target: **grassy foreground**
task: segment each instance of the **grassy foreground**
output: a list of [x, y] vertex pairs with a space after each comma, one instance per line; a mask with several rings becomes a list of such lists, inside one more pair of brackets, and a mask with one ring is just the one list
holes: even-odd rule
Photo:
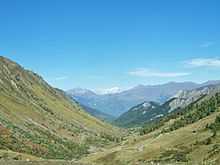
[[[96, 164], [103, 165], [131, 165], [158, 164], [156, 163], [165, 164], [203, 164], [220, 164], [220, 136], [218, 133], [214, 138], [211, 130], [206, 128], [208, 124], [213, 123], [220, 112], [217, 112], [203, 119], [202, 119], [197, 122], [186, 126], [174, 131], [167, 133], [160, 134], [163, 128], [161, 128], [151, 133], [147, 134], [143, 136], [132, 136], [118, 146], [108, 150], [104, 152], [95, 153], [88, 156], [82, 159], [81, 162], [87, 163], [92, 162]], [[170, 121], [163, 127], [167, 127], [174, 121]]]
[[85, 165], [87, 164], [83, 164], [69, 161], [0, 161], [0, 165]]
[[[51, 159], [68, 160], [77, 159], [101, 148], [106, 145], [113, 143], [118, 140], [119, 130], [109, 124], [97, 119], [85, 112], [83, 108], [76, 102], [72, 100], [62, 91], [52, 87], [38, 75], [30, 71], [26, 70], [21, 66], [10, 60], [0, 56], [0, 150], [11, 151], [17, 153], [21, 153], [43, 158], [44, 159]], [[21, 160], [23, 156], [12, 156], [12, 160]], [[5, 153], [0, 160], [11, 156]]]

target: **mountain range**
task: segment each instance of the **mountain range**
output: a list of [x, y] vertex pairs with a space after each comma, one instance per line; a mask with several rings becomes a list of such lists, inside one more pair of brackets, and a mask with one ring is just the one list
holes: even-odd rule
[[[169, 83], [164, 85], [159, 85], [166, 91], [164, 86], [169, 87], [176, 90], [187, 86], [187, 90], [179, 90], [172, 95], [168, 97], [173, 92], [168, 92], [166, 101], [145, 101], [136, 105], [115, 120], [114, 124], [123, 128], [116, 127], [103, 121], [107, 115], [95, 109], [86, 106], [70, 97], [62, 90], [51, 87], [44, 79], [34, 72], [25, 69], [18, 64], [4, 57], [0, 57], [0, 164], [6, 165], [19, 164], [25, 165], [32, 164], [49, 164], [53, 165], [60, 164], [78, 164], [111, 165], [113, 164], [122, 165], [126, 164], [131, 165], [136, 164], [140, 165], [151, 164], [220, 164], [220, 83], [217, 81], [210, 81], [206, 83], [194, 85], [193, 89], [184, 83]], [[91, 98], [103, 96], [90, 91], [81, 89], [77, 89], [76, 93], [79, 95], [89, 94]], [[137, 88], [145, 89], [144, 85]], [[171, 87], [174, 84], [179, 87]]]
[[198, 88], [209, 85], [212, 85], [220, 83], [220, 80], [215, 80], [217, 81], [209, 81], [200, 84], [192, 82], [170, 82], [165, 84], [157, 85], [139, 85], [135, 87], [128, 90], [117, 93], [100, 95], [92, 91], [87, 89], [77, 88], [70, 90], [67, 91], [67, 94], [80, 103], [88, 107], [90, 107], [107, 114], [117, 117], [126, 112], [132, 107], [142, 103], [151, 101], [156, 102], [162, 104], [165, 102], [170, 98], [180, 91], [185, 90], [190, 90]]
[[[140, 129], [130, 129], [130, 134], [120, 145], [114, 146], [104, 151], [84, 157], [80, 162], [85, 163], [93, 163], [97, 165], [109, 165], [116, 164], [121, 165], [125, 164], [130, 165], [139, 164], [137, 165], [156, 164], [209, 164], [218, 165], [220, 162], [220, 91], [219, 84], [218, 86], [209, 87], [209, 92], [201, 98], [182, 108], [177, 111], [173, 111], [166, 115], [143, 125]], [[138, 108], [143, 106], [151, 110], [153, 109], [154, 103], [142, 103], [144, 104], [136, 107]]]
[[115, 124], [122, 127], [130, 127], [141, 126], [144, 124], [150, 122], [148, 121], [153, 121], [168, 115], [168, 114], [179, 110], [184, 108], [189, 105], [198, 101], [199, 100], [204, 98], [204, 97], [213, 95], [219, 92], [220, 92], [220, 84], [216, 84], [214, 85], [207, 85], [191, 90], [182, 90], [180, 91], [175, 95], [169, 99], [165, 103], [161, 104], [154, 102], [145, 102], [136, 106], [132, 107], [131, 109], [120, 116], [114, 121]]

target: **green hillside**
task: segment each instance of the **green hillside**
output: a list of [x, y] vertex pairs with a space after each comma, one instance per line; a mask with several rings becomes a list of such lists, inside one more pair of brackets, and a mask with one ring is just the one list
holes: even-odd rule
[[[132, 127], [142, 126], [145, 122], [151, 120], [149, 119], [156, 118], [157, 116], [157, 115], [162, 115], [163, 111], [162, 112], [163, 108], [158, 104], [160, 103], [152, 102], [145, 102], [143, 103], [138, 105], [131, 108], [130, 110], [123, 114], [118, 118], [114, 121], [114, 124], [118, 126], [127, 128]], [[159, 117], [161, 116], [158, 116]]]
[[[142, 127], [129, 129], [129, 134], [123, 130], [112, 126], [89, 115], [79, 104], [72, 100], [61, 90], [55, 89], [46, 83], [41, 77], [34, 73], [23, 68], [17, 64], [3, 57], [0, 57], [0, 164], [6, 165], [27, 164], [47, 164], [51, 165], [62, 164], [127, 165], [144, 165], [149, 163], [182, 164], [220, 164], [220, 86], [216, 85], [207, 89], [205, 94], [198, 91], [192, 93], [195, 100], [186, 106], [170, 111], [171, 105], [176, 108], [176, 105], [170, 103], [179, 103], [178, 99], [172, 99], [162, 105], [152, 102], [146, 102], [137, 106], [132, 108], [119, 122], [128, 127], [142, 125]], [[163, 116], [151, 119], [162, 112]]]
[[[61, 91], [53, 88], [44, 81], [41, 77], [34, 73], [23, 68], [10, 60], [0, 56], [0, 150], [14, 152], [31, 155], [37, 157], [48, 159], [67, 159], [69, 160], [78, 158], [84, 155], [97, 150], [104, 145], [113, 143], [118, 137], [120, 135], [118, 129], [93, 117], [88, 114], [76, 103], [70, 99]], [[15, 159], [22, 159], [22, 157], [14, 158]], [[3, 158], [7, 159], [7, 155]]]
[[150, 163], [177, 164], [177, 163], [184, 164], [220, 164], [220, 93], [208, 95], [197, 101], [178, 111], [174, 112], [167, 116], [153, 122], [147, 124], [141, 129], [136, 132], [132, 132], [120, 145], [111, 148], [105, 151], [90, 155], [82, 159], [81, 162], [94, 162], [94, 164], [107, 165], [111, 165], [115, 164], [120, 165], [134, 165], [132, 164], [144, 165]]

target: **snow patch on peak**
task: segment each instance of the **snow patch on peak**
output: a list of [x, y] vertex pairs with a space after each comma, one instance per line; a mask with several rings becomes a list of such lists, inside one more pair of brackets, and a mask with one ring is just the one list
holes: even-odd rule
[[96, 93], [99, 94], [104, 95], [109, 94], [113, 94], [120, 93], [122, 91], [121, 88], [117, 87], [110, 87], [112, 88], [98, 89], [97, 88]]
[[84, 94], [92, 92], [91, 91], [87, 89], [80, 88], [76, 88], [70, 91], [75, 94]]
[[143, 107], [145, 107], [146, 108], [151, 106], [152, 105], [148, 102], [144, 102], [146, 103], [143, 103]]

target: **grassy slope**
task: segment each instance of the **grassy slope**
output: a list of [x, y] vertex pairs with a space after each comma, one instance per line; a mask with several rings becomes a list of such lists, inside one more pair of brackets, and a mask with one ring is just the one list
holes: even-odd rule
[[31, 154], [36, 156], [50, 158], [70, 159], [81, 156], [83, 154], [87, 153], [88, 147], [92, 145], [97, 146], [99, 141], [104, 143], [108, 142], [107, 138], [111, 140], [119, 134], [118, 130], [108, 124], [96, 119], [88, 114], [77, 104], [64, 95], [62, 92], [51, 87], [39, 76], [29, 71], [25, 70], [20, 66], [10, 60], [0, 57], [0, 133], [0, 149], [8, 150], [8, 149], [13, 151]]
[[[42, 159], [31, 155], [25, 154], [20, 153], [11, 151], [9, 150], [0, 150], [0, 156], [1, 158], [5, 158], [4, 161], [8, 160], [6, 159], [11, 160], [18, 160], [25, 161], [29, 160], [38, 161], [42, 160]], [[0, 160], [0, 162], [2, 161], [4, 160]]]
[[[207, 159], [210, 160], [210, 157], [217, 162], [220, 162], [220, 154], [212, 155], [214, 145], [220, 145], [220, 135], [215, 138], [213, 143], [208, 145], [204, 144], [198, 144], [203, 142], [207, 139], [212, 136], [211, 131], [205, 130], [206, 124], [214, 121], [216, 116], [220, 114], [219, 111], [195, 123], [179, 129], [170, 133], [158, 134], [158, 130], [146, 135], [142, 136], [130, 137], [127, 142], [119, 146], [103, 152], [93, 154], [81, 160], [81, 162], [92, 162], [95, 164], [110, 165], [119, 164], [132, 164], [132, 165], [136, 163], [140, 164], [153, 161], [156, 162], [175, 163], [175, 158], [179, 156], [183, 163], [185, 159], [192, 164], [197, 163], [201, 163]], [[195, 129], [196, 133], [193, 132]]]
[[[5, 159], [38, 160], [42, 157], [52, 159], [69, 159], [78, 158], [87, 152], [88, 146], [98, 146], [103, 147], [103, 145], [114, 139], [120, 133], [115, 128], [92, 117], [83, 111], [80, 106], [68, 99], [62, 92], [51, 87], [39, 77], [31, 72], [23, 70], [21, 67], [6, 59], [0, 58], [0, 150], [0, 156]], [[220, 112], [217, 111], [202, 119], [170, 132], [165, 133], [161, 133], [162, 130], [171, 126], [179, 118], [170, 120], [157, 130], [142, 136], [134, 134], [131, 135], [119, 145], [111, 148], [102, 149], [102, 152], [97, 152], [81, 159], [82, 163], [106, 165], [141, 164], [152, 161], [157, 162], [169, 162], [174, 163], [178, 160], [184, 163], [188, 161], [192, 164], [205, 161], [213, 160], [216, 164], [220, 163], [220, 136], [218, 131], [216, 136], [212, 138], [212, 132], [205, 127], [214, 121], [216, 117]], [[36, 162], [34, 164], [72, 164], [71, 162], [67, 162], [54, 161], [50, 162], [46, 161]], [[0, 164], [31, 164], [27, 162], [8, 162], [2, 161]], [[211, 138], [211, 142], [207, 143], [208, 138]]]
[[129, 137], [127, 141], [118, 146], [100, 153], [92, 154], [87, 157], [82, 159], [81, 162], [93, 162], [96, 164], [108, 165], [119, 164], [144, 164], [153, 161], [153, 162], [176, 163], [178, 160], [183, 163], [189, 162], [191, 164], [196, 164], [204, 162], [214, 161], [216, 164], [220, 163], [220, 151], [219, 147], [220, 145], [220, 137], [219, 133], [215, 138], [212, 138], [212, 142], [209, 144], [205, 144], [208, 138], [212, 137], [212, 132], [208, 129], [206, 129], [206, 125], [212, 123], [220, 112], [216, 112], [194, 123], [168, 133], [160, 134], [160, 130], [161, 132], [164, 127], [168, 127], [174, 122], [172, 121], [167, 122], [164, 126], [160, 128], [155, 131], [143, 136], [133, 136]]

